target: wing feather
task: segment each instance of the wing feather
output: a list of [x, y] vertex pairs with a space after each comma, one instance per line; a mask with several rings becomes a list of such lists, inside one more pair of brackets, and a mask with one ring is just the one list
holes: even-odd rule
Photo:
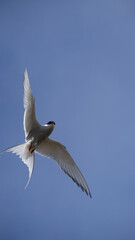
[[81, 172], [76, 164], [64, 146], [60, 143], [53, 140], [49, 138], [46, 138], [46, 139], [36, 146], [36, 152], [42, 155], [55, 160], [59, 166], [68, 176], [72, 178], [72, 180], [83, 190], [81, 191], [85, 191], [87, 195], [88, 195], [92, 198], [89, 188]]
[[24, 89], [24, 110], [25, 108], [24, 117], [24, 126], [25, 136], [26, 138], [29, 132], [30, 132], [32, 128], [36, 127], [38, 124], [38, 123], [36, 119], [35, 110], [35, 99], [34, 99], [30, 85], [28, 74], [26, 69], [25, 71], [24, 74], [24, 79], [23, 83]]

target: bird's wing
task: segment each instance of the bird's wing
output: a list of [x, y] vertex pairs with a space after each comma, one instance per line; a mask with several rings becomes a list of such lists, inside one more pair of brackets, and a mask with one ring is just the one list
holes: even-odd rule
[[54, 159], [62, 170], [70, 177], [71, 177], [74, 182], [80, 187], [81, 187], [82, 191], [85, 191], [87, 195], [88, 195], [92, 198], [89, 188], [83, 176], [78, 167], [66, 149], [61, 143], [55, 141], [48, 138], [46, 138], [46, 139], [36, 146], [36, 152], [46, 157]]
[[30, 85], [28, 74], [26, 69], [25, 71], [24, 74], [24, 79], [23, 83], [24, 89], [24, 110], [25, 108], [24, 117], [24, 125], [25, 137], [27, 137], [28, 133], [35, 127], [39, 124], [38, 123], [36, 119], [35, 110], [35, 99], [34, 99]]
[[29, 154], [26, 158], [25, 150], [26, 152], [26, 143], [24, 144], [18, 145], [7, 149], [1, 152], [0, 154], [4, 153], [5, 152], [10, 152], [14, 153], [20, 157], [22, 159], [23, 163], [27, 165], [29, 172], [29, 178], [27, 183], [25, 187], [25, 188], [27, 187], [29, 183], [33, 172], [34, 164], [34, 153], [31, 154], [30, 152]]

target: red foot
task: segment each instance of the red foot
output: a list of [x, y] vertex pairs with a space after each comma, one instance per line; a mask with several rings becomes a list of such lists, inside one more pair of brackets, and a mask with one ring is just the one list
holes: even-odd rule
[[31, 152], [32, 154], [34, 152], [34, 148]]
[[29, 152], [30, 151], [32, 147], [32, 143], [29, 148]]

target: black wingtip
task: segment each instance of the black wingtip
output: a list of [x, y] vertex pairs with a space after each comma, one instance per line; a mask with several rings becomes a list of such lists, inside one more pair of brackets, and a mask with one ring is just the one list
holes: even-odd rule
[[87, 197], [89, 195], [92, 200], [92, 194], [91, 196], [90, 189], [88, 192], [86, 188], [85, 190], [84, 187], [80, 184], [77, 182], [77, 180], [72, 177], [65, 169], [61, 167], [61, 168], [65, 173], [66, 174], [76, 183], [78, 187], [80, 187], [82, 191], [86, 193]]
[[90, 192], [89, 195], [92, 200], [92, 196]]

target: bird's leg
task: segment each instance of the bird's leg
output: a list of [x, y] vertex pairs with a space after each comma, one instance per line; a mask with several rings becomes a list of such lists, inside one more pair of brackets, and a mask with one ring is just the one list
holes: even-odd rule
[[32, 153], [33, 153], [35, 149], [33, 145], [35, 144], [32, 144], [32, 141], [29, 147], [29, 151]]
[[[31, 151], [33, 147], [34, 143], [34, 139], [33, 136], [29, 142], [30, 144], [28, 149], [30, 150], [28, 151]], [[27, 141], [27, 140], [26, 139], [26, 141]]]
[[36, 144], [31, 142], [30, 147], [29, 145], [29, 150], [31, 153], [32, 154], [35, 150], [35, 146]]
[[33, 150], [32, 149], [31, 154], [35, 151], [34, 147]]
[[32, 142], [31, 145], [29, 147], [29, 151], [30, 151], [32, 147]]

